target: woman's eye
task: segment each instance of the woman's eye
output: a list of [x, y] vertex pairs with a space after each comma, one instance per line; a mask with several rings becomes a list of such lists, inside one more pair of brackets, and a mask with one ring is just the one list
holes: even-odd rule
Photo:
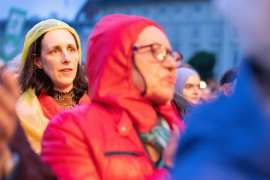
[[190, 89], [192, 87], [190, 85], [186, 85], [185, 87], [186, 89]]
[[56, 50], [56, 49], [51, 52], [54, 54], [55, 54], [59, 52], [59, 50]]
[[69, 48], [69, 52], [76, 52], [76, 49], [74, 48]]

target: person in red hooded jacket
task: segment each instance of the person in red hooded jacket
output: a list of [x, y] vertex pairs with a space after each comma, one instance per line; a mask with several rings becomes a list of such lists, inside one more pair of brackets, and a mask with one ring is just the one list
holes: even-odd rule
[[87, 47], [87, 71], [92, 103], [61, 112], [52, 118], [44, 134], [42, 144], [42, 159], [50, 165], [58, 179], [80, 179], [107, 180], [148, 179], [164, 179], [169, 177], [168, 169], [173, 166], [173, 160], [180, 134], [183, 130], [183, 124], [173, 110], [169, 102], [173, 97], [176, 78], [176, 68], [180, 64], [171, 49], [170, 44], [162, 28], [152, 21], [138, 16], [114, 15], [108, 15], [96, 24], [88, 40]]

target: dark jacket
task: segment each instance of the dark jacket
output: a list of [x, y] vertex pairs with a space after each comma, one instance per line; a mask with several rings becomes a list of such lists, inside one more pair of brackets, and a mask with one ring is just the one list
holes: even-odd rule
[[20, 157], [20, 161], [10, 179], [17, 180], [52, 180], [56, 179], [54, 176], [52, 171], [50, 167], [45, 164], [37, 154], [33, 152], [20, 124], [18, 124], [17, 129], [15, 133], [13, 138], [11, 140], [9, 146], [12, 151], [17, 153]]
[[177, 114], [179, 114], [179, 115], [181, 119], [182, 120], [186, 122], [188, 120], [186, 119], [190, 119], [191, 115], [194, 113], [194, 109], [198, 108], [193, 104], [191, 103], [180, 94], [176, 92], [174, 94], [173, 100], [172, 100], [176, 108]]
[[232, 180], [241, 179], [270, 179], [270, 118], [264, 102], [265, 97], [261, 93], [258, 88], [258, 83], [255, 79], [255, 74], [251, 64], [246, 64], [244, 68], [240, 73], [236, 86], [235, 93], [231, 98], [219, 99], [218, 101], [200, 108], [194, 115], [187, 126], [186, 134], [182, 137], [176, 159], [176, 168], [173, 173], [173, 179], [180, 179], [184, 180], [189, 179], [195, 180], [222, 179], [228, 179]]

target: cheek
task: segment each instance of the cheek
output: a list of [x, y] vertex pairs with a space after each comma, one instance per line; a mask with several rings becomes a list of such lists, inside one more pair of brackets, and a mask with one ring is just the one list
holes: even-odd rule
[[157, 65], [159, 64], [147, 62], [147, 60], [141, 60], [143, 61], [138, 61], [137, 66], [143, 77], [146, 83], [148, 89], [149, 88], [150, 88], [157, 85], [159, 81], [160, 77], [160, 71]]
[[57, 61], [55, 60], [49, 60], [47, 59], [43, 61], [42, 65], [45, 72], [51, 79], [55, 78], [53, 77], [56, 76], [58, 69]]
[[162, 78], [162, 70], [158, 65], [160, 64], [152, 63], [152, 65], [147, 68], [145, 68], [143, 75], [144, 77], [148, 88], [160, 87], [163, 84], [161, 80]]
[[47, 70], [49, 67], [52, 71], [53, 70], [57, 68], [57, 62], [55, 61], [47, 61], [46, 64]]
[[78, 63], [79, 61], [79, 54], [77, 52], [76, 55], [75, 53], [73, 57], [72, 55], [72, 60], [75, 67]]
[[202, 94], [202, 90], [199, 90], [198, 93], [200, 97]]
[[189, 98], [191, 96], [192, 92], [191, 90], [188, 90], [184, 88], [183, 91], [183, 96], [187, 98]]

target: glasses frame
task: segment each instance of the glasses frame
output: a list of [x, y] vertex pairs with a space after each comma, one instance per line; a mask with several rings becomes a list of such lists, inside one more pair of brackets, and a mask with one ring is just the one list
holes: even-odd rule
[[[164, 45], [156, 43], [153, 44], [145, 45], [144, 46], [140, 46], [136, 44], [134, 45], [133, 49], [133, 53], [134, 55], [136, 51], [142, 49], [146, 48], [150, 48], [150, 50], [153, 56], [157, 62], [161, 63], [165, 61], [169, 53], [170, 56], [171, 55], [177, 64], [177, 68], [179, 68], [181, 65], [183, 59], [181, 58], [183, 57], [181, 53], [180, 52], [181, 57], [174, 57], [173, 53], [179, 53], [178, 51], [174, 51], [165, 47]], [[165, 52], [166, 54], [161, 53], [163, 58], [161, 59], [157, 58], [157, 56], [155, 54], [156, 49], [152, 48], [155, 46], [159, 46], [161, 48], [166, 50]]]

